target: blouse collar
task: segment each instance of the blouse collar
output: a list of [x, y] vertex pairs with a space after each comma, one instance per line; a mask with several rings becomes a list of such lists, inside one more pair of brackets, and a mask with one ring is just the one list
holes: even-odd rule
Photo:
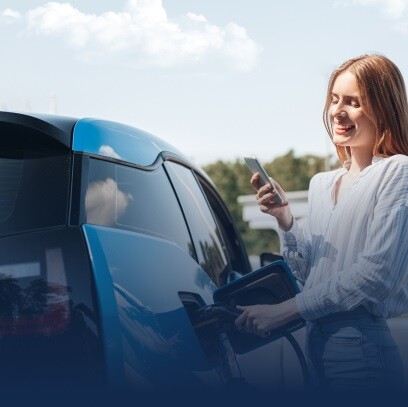
[[[373, 165], [381, 162], [384, 161], [385, 157], [376, 155], [378, 156], [374, 156], [373, 155], [371, 164]], [[343, 168], [347, 170], [349, 169], [351, 164], [351, 160], [345, 160], [343, 164]]]

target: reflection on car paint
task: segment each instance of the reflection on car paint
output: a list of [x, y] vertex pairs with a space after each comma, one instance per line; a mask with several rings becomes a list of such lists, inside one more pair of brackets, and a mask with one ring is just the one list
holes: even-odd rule
[[64, 329], [69, 322], [71, 314], [69, 304], [68, 287], [55, 284], [49, 284], [43, 279], [36, 279], [31, 281], [27, 286], [23, 287], [17, 280], [1, 273], [0, 278], [0, 335], [31, 335], [35, 334], [50, 335]]
[[41, 271], [39, 262], [32, 262], [0, 265], [0, 333], [4, 335], [34, 334], [38, 333], [49, 335], [64, 329], [70, 321], [69, 289], [67, 285], [61, 247], [45, 249], [46, 268], [47, 278], [40, 278]]

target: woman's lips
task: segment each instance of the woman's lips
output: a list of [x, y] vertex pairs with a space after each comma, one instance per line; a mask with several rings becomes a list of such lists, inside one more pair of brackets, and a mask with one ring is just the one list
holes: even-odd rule
[[351, 130], [355, 128], [355, 126], [353, 125], [346, 125], [334, 124], [334, 130], [336, 134], [338, 134], [342, 135], [347, 133]]

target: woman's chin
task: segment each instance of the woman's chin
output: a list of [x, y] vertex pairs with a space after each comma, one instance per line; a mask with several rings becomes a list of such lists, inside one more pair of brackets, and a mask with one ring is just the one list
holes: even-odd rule
[[344, 138], [340, 140], [341, 139], [337, 139], [333, 137], [333, 144], [334, 142], [335, 146], [340, 147], [345, 147], [349, 146], [349, 144], [348, 140], [344, 140]]

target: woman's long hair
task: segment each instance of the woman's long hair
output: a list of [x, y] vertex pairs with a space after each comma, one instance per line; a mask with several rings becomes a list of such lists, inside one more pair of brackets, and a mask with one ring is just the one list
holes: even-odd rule
[[[332, 122], [329, 109], [331, 104], [334, 83], [338, 76], [344, 72], [349, 71], [355, 76], [361, 97], [361, 106], [368, 118], [374, 123], [376, 131], [373, 155], [387, 157], [397, 154], [403, 154], [408, 155], [408, 106], [406, 90], [404, 80], [400, 71], [394, 63], [382, 55], [376, 54], [372, 55], [364, 55], [348, 60], [332, 73], [329, 81], [326, 100], [323, 115], [323, 121], [329, 136], [333, 138]], [[351, 157], [350, 147], [335, 146], [341, 163], [348, 161]]]

